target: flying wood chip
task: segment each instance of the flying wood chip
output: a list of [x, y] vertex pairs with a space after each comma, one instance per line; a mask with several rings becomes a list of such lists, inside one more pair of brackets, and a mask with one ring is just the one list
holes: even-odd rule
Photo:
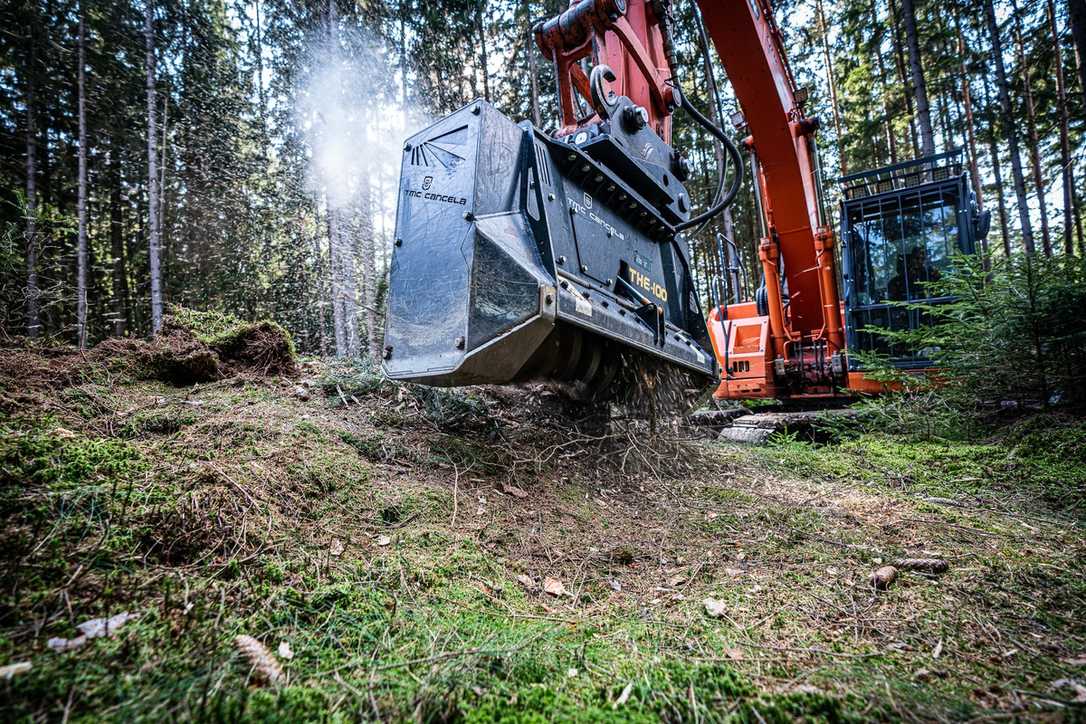
[[703, 600], [703, 604], [706, 612], [710, 617], [719, 618], [724, 616], [726, 612], [726, 605], [724, 601], [710, 597]]

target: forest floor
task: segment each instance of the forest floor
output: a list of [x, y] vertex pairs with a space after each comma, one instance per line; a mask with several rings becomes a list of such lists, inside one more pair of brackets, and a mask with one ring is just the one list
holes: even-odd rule
[[[0, 719], [364, 719], [769, 721], [867, 719], [1076, 718], [1086, 715], [1086, 471], [1082, 426], [1054, 418], [1024, 421], [1002, 438], [970, 444], [908, 441], [874, 433], [819, 446], [785, 438], [755, 449], [696, 439], [682, 427], [650, 434], [638, 423], [582, 421], [549, 392], [499, 389], [449, 392], [392, 384], [366, 369], [305, 362], [290, 376], [241, 371], [204, 384], [172, 384], [130, 372], [116, 348], [109, 354], [0, 350], [0, 500], [4, 581], [0, 606]], [[872, 589], [871, 571], [899, 557], [943, 557], [950, 569], [940, 576], [904, 571], [885, 592]], [[133, 616], [103, 636], [76, 640], [78, 623], [124, 613]], [[268, 651], [235, 640], [254, 636]]]

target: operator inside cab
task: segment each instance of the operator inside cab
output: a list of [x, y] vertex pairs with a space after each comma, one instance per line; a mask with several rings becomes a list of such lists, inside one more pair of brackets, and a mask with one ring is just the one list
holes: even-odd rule
[[932, 293], [925, 285], [939, 280], [955, 249], [956, 230], [948, 227], [948, 220], [953, 222], [953, 209], [938, 208], [933, 210], [894, 217], [889, 221], [883, 218], [868, 219], [854, 224], [850, 232], [850, 249], [853, 256], [852, 266], [858, 303], [862, 305], [877, 305], [892, 302], [915, 301], [930, 298]]
[[930, 263], [926, 245], [921, 243], [913, 247], [907, 256], [898, 253], [897, 262], [898, 273], [889, 281], [887, 292], [889, 301], [907, 301], [927, 297], [927, 292], [923, 289], [923, 284], [938, 281], [941, 277], [939, 269]]

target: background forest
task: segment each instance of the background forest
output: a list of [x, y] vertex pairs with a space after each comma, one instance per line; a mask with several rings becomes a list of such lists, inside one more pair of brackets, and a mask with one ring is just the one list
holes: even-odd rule
[[[7, 336], [47, 337], [90, 344], [112, 335], [145, 335], [158, 328], [167, 304], [216, 309], [246, 318], [272, 317], [289, 329], [302, 352], [352, 356], [378, 348], [383, 288], [394, 218], [401, 143], [408, 134], [475, 97], [486, 97], [507, 114], [550, 129], [556, 119], [553, 74], [530, 38], [533, 23], [560, 10], [558, 0], [372, 0], [296, 3], [279, 0], [14, 0], [3, 5], [0, 39], [0, 330]], [[798, 83], [810, 91], [809, 110], [821, 119], [826, 178], [961, 147], [974, 173], [976, 194], [994, 219], [986, 253], [1086, 254], [1078, 196], [1085, 193], [1086, 5], [1082, 0], [781, 0], [775, 4]], [[691, 0], [676, 0], [672, 7], [680, 65], [675, 72], [696, 105], [716, 115]], [[679, 113], [674, 140], [692, 160], [692, 197], [707, 200], [716, 184], [714, 148], [705, 135]], [[694, 240], [695, 258], [718, 229], [735, 236], [749, 266], [754, 263], [757, 226], [749, 187], [734, 207]], [[736, 109], [723, 68], [716, 67], [726, 116]], [[710, 268], [698, 265], [704, 289]]]

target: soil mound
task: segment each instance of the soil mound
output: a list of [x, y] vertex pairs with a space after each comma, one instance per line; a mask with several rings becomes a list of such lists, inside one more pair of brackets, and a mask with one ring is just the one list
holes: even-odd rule
[[111, 338], [83, 352], [72, 346], [39, 347], [20, 345], [0, 351], [0, 409], [10, 409], [34, 401], [36, 393], [60, 389], [89, 382], [116, 382], [154, 379], [180, 386], [209, 382], [239, 374], [266, 375], [293, 375], [297, 369], [293, 343], [288, 332], [273, 321], [246, 322], [226, 315], [175, 308], [164, 322], [162, 331], [151, 339]]
[[200, 341], [192, 331], [170, 320], [164, 324], [162, 332], [144, 344], [142, 349], [136, 351], [136, 355], [143, 373], [140, 377], [149, 377], [180, 386], [212, 381], [221, 378], [220, 360], [216, 352]]
[[265, 375], [288, 375], [296, 372], [295, 354], [290, 336], [280, 325], [268, 320], [263, 321], [241, 325], [231, 334], [217, 341], [213, 347], [225, 367], [231, 371], [240, 371], [253, 372]]

